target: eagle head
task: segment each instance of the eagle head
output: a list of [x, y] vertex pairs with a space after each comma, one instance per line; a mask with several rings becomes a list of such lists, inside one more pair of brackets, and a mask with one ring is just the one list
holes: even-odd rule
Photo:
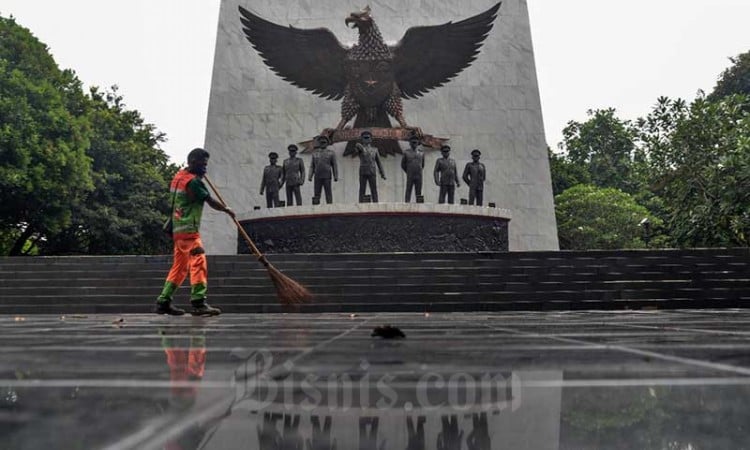
[[371, 10], [369, 5], [362, 10], [358, 12], [353, 12], [345, 19], [345, 23], [347, 27], [351, 26], [351, 28], [358, 28], [362, 32], [366, 30], [371, 27], [373, 23], [373, 19], [371, 15]]

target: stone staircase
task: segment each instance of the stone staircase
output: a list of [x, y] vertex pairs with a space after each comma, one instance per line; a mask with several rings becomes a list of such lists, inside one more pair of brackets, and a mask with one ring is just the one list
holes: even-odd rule
[[[250, 255], [209, 256], [209, 301], [229, 313], [282, 312], [417, 312], [527, 310], [719, 308], [750, 306], [750, 249], [720, 249], [633, 251], [466, 253], [306, 254], [269, 255], [269, 260], [286, 274], [309, 288], [316, 297], [313, 303], [293, 310], [280, 306], [266, 270]], [[144, 313], [150, 311], [171, 263], [171, 256], [93, 256], [89, 257], [0, 257], [0, 314]], [[189, 288], [183, 285], [176, 298], [176, 305], [187, 305]]]

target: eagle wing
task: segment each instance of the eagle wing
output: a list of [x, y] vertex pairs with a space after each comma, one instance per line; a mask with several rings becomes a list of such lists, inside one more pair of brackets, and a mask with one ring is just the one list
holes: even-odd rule
[[474, 61], [484, 40], [491, 30], [501, 3], [497, 3], [485, 12], [456, 23], [450, 22], [440, 25], [408, 28], [402, 39], [393, 47], [395, 76], [403, 98], [418, 98], [432, 89], [439, 87], [456, 76]]
[[244, 34], [273, 72], [292, 84], [328, 99], [337, 100], [344, 96], [346, 85], [344, 62], [348, 50], [339, 42], [331, 31], [325, 28], [309, 29], [298, 29], [291, 26], [284, 27], [266, 20], [239, 6]]

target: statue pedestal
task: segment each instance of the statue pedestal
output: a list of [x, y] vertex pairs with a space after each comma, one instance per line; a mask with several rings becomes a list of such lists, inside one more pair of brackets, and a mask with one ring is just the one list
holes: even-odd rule
[[[401, 203], [363, 203], [355, 204], [308, 205], [257, 210], [238, 216], [241, 224], [263, 253], [380, 253], [403, 252], [453, 252], [508, 251], [508, 224], [511, 218], [510, 211], [506, 209], [461, 205]], [[238, 235], [238, 253], [249, 253], [246, 243]]]

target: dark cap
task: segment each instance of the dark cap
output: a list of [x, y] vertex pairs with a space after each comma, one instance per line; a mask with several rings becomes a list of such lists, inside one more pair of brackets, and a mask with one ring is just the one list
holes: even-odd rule
[[292, 144], [287, 147], [288, 151], [295, 151], [295, 153], [298, 149], [298, 147], [294, 144]]
[[477, 149], [475, 149], [471, 151], [471, 155], [473, 156], [477, 156], [481, 155], [481, 152]]
[[275, 152], [271, 152], [268, 154], [269, 158], [273, 159], [277, 159], [278, 157], [278, 153]]
[[410, 142], [415, 141], [419, 142], [420, 140], [419, 136], [412, 134], [409, 138], [409, 140]]
[[447, 145], [442, 145], [441, 148], [441, 152], [451, 151], [451, 147]]
[[364, 131], [362, 131], [360, 135], [362, 137], [367, 137], [365, 136], [371, 137], [372, 135], [372, 133], [370, 131], [366, 130]]
[[318, 144], [326, 144], [326, 146], [329, 142], [329, 139], [325, 136], [324, 135], [320, 135], [315, 138], [315, 142]]
[[196, 148], [189, 152], [187, 159], [188, 163], [190, 163], [196, 160], [207, 158], [209, 157], [209, 153], [205, 150], [202, 148]]

